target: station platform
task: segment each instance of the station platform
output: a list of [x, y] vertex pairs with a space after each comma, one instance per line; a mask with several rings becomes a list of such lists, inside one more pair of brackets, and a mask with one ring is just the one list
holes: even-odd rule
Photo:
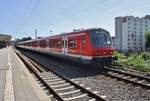
[[27, 69], [23, 63], [10, 46], [6, 48], [0, 49], [0, 101], [50, 101], [50, 99], [43, 90], [38, 83], [34, 78], [30, 72]]

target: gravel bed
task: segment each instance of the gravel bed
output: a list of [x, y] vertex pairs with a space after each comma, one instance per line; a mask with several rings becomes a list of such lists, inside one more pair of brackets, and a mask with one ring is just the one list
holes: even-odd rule
[[[100, 93], [97, 95], [103, 96], [110, 101], [150, 101], [150, 89], [148, 90], [145, 89], [138, 86], [136, 87], [131, 84], [128, 84], [122, 81], [118, 81], [117, 79], [113, 79], [109, 77], [104, 76], [101, 72], [99, 68], [99, 70], [94, 68], [94, 69], [89, 66], [81, 68], [82, 67], [78, 67], [67, 64], [64, 63], [60, 63], [60, 59], [59, 61], [55, 61], [48, 58], [40, 55], [38, 54], [33, 54], [32, 52], [32, 57], [41, 63], [46, 66], [50, 66], [51, 63], [55, 64], [55, 68], [51, 68], [53, 69], [61, 74], [65, 75], [78, 81], [79, 82], [84, 83], [86, 87], [91, 87], [92, 89], [92, 91], [97, 91]], [[26, 53], [27, 55], [31, 55], [31, 53]], [[61, 66], [59, 65], [61, 64]]]
[[103, 75], [95, 77], [78, 78], [75, 79], [79, 81], [77, 82], [82, 82], [88, 86], [89, 86], [93, 89], [91, 90], [99, 91], [99, 95], [102, 96], [106, 96], [106, 100], [107, 99], [110, 101], [150, 101], [150, 91], [145, 91], [147, 90], [140, 88], [142, 87], [135, 87], [131, 84], [127, 84], [122, 81], [118, 81], [118, 80], [107, 77], [106, 77]]

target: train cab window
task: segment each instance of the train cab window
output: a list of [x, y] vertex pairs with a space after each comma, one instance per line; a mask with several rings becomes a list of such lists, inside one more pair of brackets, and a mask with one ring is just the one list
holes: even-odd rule
[[92, 45], [96, 48], [108, 46], [111, 46], [110, 34], [106, 31], [96, 30], [94, 30], [90, 32], [90, 36]]
[[77, 46], [77, 41], [75, 40], [70, 40], [69, 43], [69, 48], [76, 48]]

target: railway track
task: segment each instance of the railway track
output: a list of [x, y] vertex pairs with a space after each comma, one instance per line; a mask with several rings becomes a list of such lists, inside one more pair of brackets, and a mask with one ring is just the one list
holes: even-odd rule
[[109, 69], [109, 67], [105, 67], [106, 71], [104, 72], [103, 73], [103, 74], [108, 76], [111, 77], [116, 78], [123, 81], [130, 83], [131, 83], [138, 86], [138, 85], [148, 89], [150, 89], [150, 78], [148, 78], [137, 75], [129, 73], [128, 73], [123, 70], [114, 69], [110, 67]]
[[104, 98], [97, 95], [98, 92], [96, 91], [91, 91], [90, 88], [87, 88], [83, 87], [84, 85], [74, 81], [75, 80], [68, 79], [68, 78], [63, 76], [52, 70], [48, 69], [41, 64], [34, 61], [30, 59], [21, 53], [16, 51], [16, 52], [18, 55], [28, 67], [40, 81], [46, 88], [48, 90], [51, 95], [50, 97], [54, 97], [56, 100], [61, 101], [107, 101]]

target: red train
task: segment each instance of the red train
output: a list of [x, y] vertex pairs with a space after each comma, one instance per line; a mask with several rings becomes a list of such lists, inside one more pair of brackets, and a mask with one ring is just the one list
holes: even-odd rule
[[110, 63], [115, 59], [113, 55], [114, 50], [111, 45], [110, 35], [109, 32], [104, 29], [100, 28], [92, 28], [90, 29], [84, 29], [67, 33], [65, 33], [57, 35], [44, 38], [40, 38], [38, 39], [21, 42], [16, 46], [18, 47], [28, 49], [35, 51], [41, 52], [55, 56], [73, 60], [73, 61], [77, 61], [86, 64], [96, 63], [104, 64], [108, 64]]

